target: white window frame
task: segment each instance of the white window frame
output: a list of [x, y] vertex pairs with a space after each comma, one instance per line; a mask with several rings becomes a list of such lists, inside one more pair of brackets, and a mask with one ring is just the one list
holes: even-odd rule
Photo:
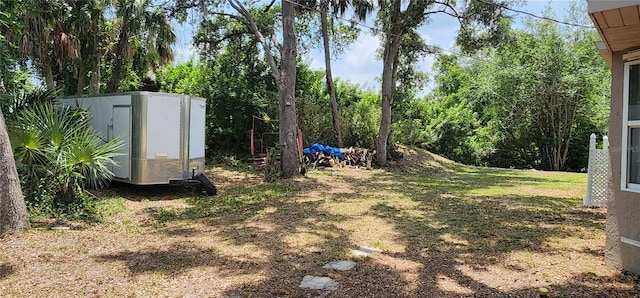
[[640, 193], [640, 183], [632, 183], [628, 182], [629, 164], [629, 133], [632, 128], [640, 128], [640, 120], [628, 120], [629, 106], [629, 74], [630, 66], [640, 64], [640, 59], [624, 63], [624, 78], [623, 101], [622, 141], [621, 164], [621, 190], [631, 192]]

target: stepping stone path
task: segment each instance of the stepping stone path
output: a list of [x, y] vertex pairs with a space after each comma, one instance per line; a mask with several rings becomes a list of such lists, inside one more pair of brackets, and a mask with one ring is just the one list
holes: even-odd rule
[[308, 275], [303, 278], [300, 287], [318, 290], [334, 291], [339, 287], [339, 283], [328, 277], [320, 277]]
[[335, 261], [327, 264], [322, 267], [325, 269], [332, 269], [340, 271], [347, 271], [355, 267], [356, 263], [352, 261]]
[[[303, 278], [300, 287], [302, 288], [325, 291], [316, 298], [322, 298], [327, 296], [339, 288], [339, 283], [328, 277], [323, 277], [308, 275]], [[352, 269], [356, 266], [356, 262], [343, 260], [341, 261], [333, 261], [323, 266], [324, 269], [331, 269], [341, 271], [347, 271]], [[365, 247], [361, 247], [357, 250], [352, 250], [351, 254], [357, 257], [366, 257], [380, 253], [383, 251], [378, 249]]]
[[378, 254], [382, 252], [382, 250], [374, 248], [365, 247], [361, 247], [357, 250], [353, 250], [351, 251], [352, 255], [356, 256], [357, 257], [368, 257], [372, 255]]

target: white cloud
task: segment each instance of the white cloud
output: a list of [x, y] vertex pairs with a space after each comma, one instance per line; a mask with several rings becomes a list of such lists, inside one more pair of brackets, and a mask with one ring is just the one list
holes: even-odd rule
[[[379, 85], [377, 78], [382, 74], [382, 62], [377, 58], [377, 54], [380, 44], [378, 37], [374, 36], [367, 32], [362, 32], [356, 41], [352, 44], [338, 57], [332, 57], [332, 67], [333, 77], [336, 78], [365, 86], [376, 87]], [[311, 69], [324, 70], [325, 68], [324, 58], [322, 50], [315, 50], [311, 52]]]
[[[380, 84], [379, 79], [382, 73], [382, 61], [378, 57], [378, 53], [380, 49], [380, 39], [367, 31], [363, 31], [355, 42], [345, 50], [345, 52], [339, 57], [333, 57], [332, 65], [333, 77], [348, 81], [375, 89], [380, 89]], [[450, 24], [446, 25], [442, 23], [449, 20], [443, 18], [437, 20], [439, 23], [432, 23], [422, 27], [419, 31], [422, 36], [428, 44], [440, 46], [441, 48], [448, 49], [454, 44], [454, 39], [457, 28]], [[321, 70], [325, 70], [324, 61], [324, 56], [320, 50], [315, 50], [311, 52], [311, 60], [310, 64], [312, 69]], [[432, 66], [435, 61], [435, 55], [428, 55], [418, 62], [417, 67], [422, 71], [428, 73], [432, 73]], [[421, 94], [425, 94], [432, 88], [429, 84]]]
[[316, 59], [316, 57], [311, 57], [311, 61], [309, 63], [310, 68], [316, 70], [323, 70], [325, 69], [325, 65], [324, 61]]
[[378, 37], [374, 36], [366, 32], [362, 32], [354, 44], [349, 47], [345, 52], [344, 56], [341, 60], [349, 67], [360, 68], [370, 65], [372, 61], [377, 61], [377, 51], [380, 46], [380, 41]]

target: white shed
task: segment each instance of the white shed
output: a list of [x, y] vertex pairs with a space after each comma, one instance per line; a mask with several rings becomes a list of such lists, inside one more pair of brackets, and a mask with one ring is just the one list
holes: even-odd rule
[[92, 127], [108, 140], [119, 137], [124, 141], [125, 145], [120, 151], [122, 155], [114, 158], [118, 165], [112, 169], [116, 180], [138, 185], [165, 184], [195, 179], [202, 180], [197, 176], [202, 176], [205, 169], [205, 137], [206, 99], [185, 95], [135, 91], [131, 92], [80, 97], [68, 97], [61, 100], [62, 104], [87, 110], [92, 114]]

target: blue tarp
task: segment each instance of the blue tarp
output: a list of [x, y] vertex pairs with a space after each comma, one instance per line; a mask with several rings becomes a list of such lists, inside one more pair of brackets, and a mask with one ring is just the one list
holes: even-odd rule
[[310, 155], [315, 153], [318, 152], [324, 152], [322, 153], [333, 155], [339, 158], [343, 158], [343, 156], [339, 148], [324, 145], [316, 143], [314, 143], [310, 148], [306, 148], [302, 150], [305, 155]]

